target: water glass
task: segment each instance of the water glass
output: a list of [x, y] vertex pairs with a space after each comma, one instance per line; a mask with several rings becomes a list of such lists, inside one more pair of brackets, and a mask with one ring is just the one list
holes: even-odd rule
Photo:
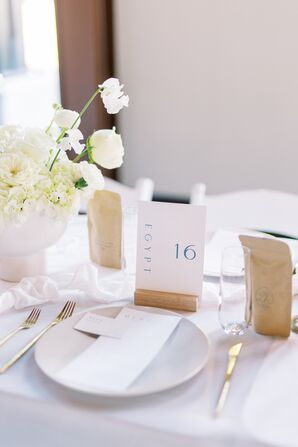
[[247, 305], [250, 292], [246, 266], [249, 266], [250, 251], [247, 247], [239, 246], [225, 247], [222, 254], [220, 281], [219, 318], [222, 329], [228, 334], [235, 335], [242, 335], [248, 327], [246, 312]]

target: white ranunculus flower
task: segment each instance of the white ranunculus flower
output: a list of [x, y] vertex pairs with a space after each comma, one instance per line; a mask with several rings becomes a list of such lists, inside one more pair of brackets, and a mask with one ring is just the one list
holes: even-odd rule
[[2, 188], [8, 188], [16, 186], [26, 186], [28, 187], [36, 184], [41, 177], [40, 170], [41, 169], [40, 165], [30, 158], [26, 157], [19, 153], [2, 153], [0, 156], [0, 184]]
[[13, 125], [3, 125], [1, 126], [0, 127], [0, 154], [1, 152], [5, 152], [8, 150], [12, 147], [13, 147], [14, 143], [17, 138], [22, 138], [24, 133], [23, 129], [19, 126]]
[[45, 133], [45, 131], [37, 128], [24, 128], [22, 136], [18, 136], [10, 147], [8, 151], [16, 153], [16, 152], [24, 154], [26, 156], [31, 158], [37, 162], [46, 162], [49, 157], [51, 149], [55, 148], [56, 144], [50, 136]]
[[92, 157], [95, 162], [101, 166], [105, 168], [110, 169], [116, 168], [121, 166], [123, 162], [124, 148], [122, 143], [121, 135], [115, 133], [115, 128], [111, 129], [104, 129], [94, 132], [90, 139], [90, 143], [92, 147]]
[[46, 131], [36, 128], [22, 128], [18, 126], [10, 125], [6, 125], [4, 126], [0, 126], [0, 152], [13, 153], [20, 153], [38, 162], [44, 162], [49, 158], [50, 150], [56, 147], [53, 139], [44, 132]]
[[76, 154], [80, 154], [83, 150], [85, 146], [85, 145], [79, 142], [84, 138], [82, 132], [78, 129], [70, 129], [66, 132], [67, 136], [62, 139], [58, 145], [61, 150], [65, 151], [70, 150], [73, 148], [76, 153]]
[[[75, 128], [78, 128], [80, 124], [81, 120], [79, 117], [79, 113], [78, 112], [66, 109], [60, 109], [55, 112], [54, 121], [60, 128], [67, 129]], [[73, 123], [77, 120], [76, 124], [73, 127]]]
[[96, 190], [100, 190], [104, 188], [104, 178], [100, 170], [93, 164], [91, 164], [86, 161], [83, 161], [78, 164], [79, 172], [80, 172], [79, 177], [83, 177], [85, 181], [86, 181], [88, 185], [86, 188], [86, 193], [89, 195], [94, 194], [92, 193]]
[[101, 97], [103, 102], [106, 109], [109, 114], [115, 114], [119, 112], [124, 106], [128, 108], [129, 98], [122, 90], [123, 86], [124, 85], [120, 85], [119, 79], [115, 78], [109, 78], [102, 84], [97, 86], [101, 89]]

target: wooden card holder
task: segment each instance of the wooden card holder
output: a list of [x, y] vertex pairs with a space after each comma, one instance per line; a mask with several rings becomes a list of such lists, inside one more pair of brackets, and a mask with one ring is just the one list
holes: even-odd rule
[[134, 295], [134, 304], [143, 306], [156, 307], [167, 309], [179, 310], [183, 311], [196, 312], [198, 308], [198, 297], [193, 295], [182, 294], [141, 289], [136, 289]]

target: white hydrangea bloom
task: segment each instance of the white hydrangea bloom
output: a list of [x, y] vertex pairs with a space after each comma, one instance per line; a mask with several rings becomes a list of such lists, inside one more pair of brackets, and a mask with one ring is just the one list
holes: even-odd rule
[[56, 162], [53, 168], [49, 173], [49, 175], [43, 179], [37, 184], [37, 187], [41, 192], [42, 207], [51, 215], [62, 219], [66, 219], [78, 213], [80, 202], [80, 195], [79, 190], [74, 186], [77, 179], [77, 169], [75, 164], [68, 160]]
[[32, 211], [36, 209], [36, 204], [40, 198], [40, 194], [35, 189], [31, 187], [21, 186], [16, 186], [5, 190], [1, 189], [0, 192], [0, 229], [7, 222], [12, 223], [16, 225], [20, 225], [26, 221]]

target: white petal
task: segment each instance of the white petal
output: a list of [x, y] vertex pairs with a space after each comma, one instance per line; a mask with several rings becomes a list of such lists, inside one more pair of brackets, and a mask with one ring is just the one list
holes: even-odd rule
[[78, 142], [72, 144], [72, 148], [73, 148], [76, 154], [81, 154], [81, 153], [85, 147], [85, 144], [82, 144]]
[[73, 141], [78, 141], [84, 138], [84, 137], [82, 133], [79, 129], [69, 129], [67, 132], [72, 142]]
[[70, 139], [69, 137], [64, 137], [59, 143], [58, 147], [60, 147], [58, 148], [64, 151], [71, 150], [71, 146]]

